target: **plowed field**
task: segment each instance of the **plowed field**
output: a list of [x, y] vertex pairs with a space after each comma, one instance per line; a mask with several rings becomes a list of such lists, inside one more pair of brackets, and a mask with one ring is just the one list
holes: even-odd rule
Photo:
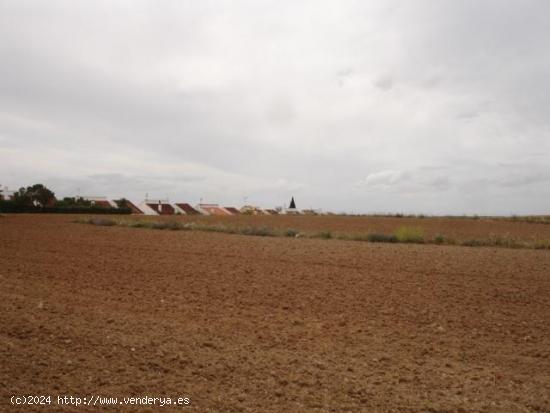
[[[262, 412], [550, 412], [550, 251], [424, 245], [386, 244], [332, 240], [256, 237], [192, 231], [165, 231], [118, 227], [101, 227], [72, 223], [74, 216], [9, 215], [0, 217], [0, 412], [30, 412], [137, 411]], [[191, 398], [190, 407], [128, 406], [10, 406], [11, 395], [181, 396]], [[550, 225], [490, 221], [423, 219], [423, 229], [458, 238], [502, 233], [524, 238], [550, 239]], [[238, 217], [258, 225], [289, 227], [307, 230], [358, 231], [389, 229], [411, 224], [399, 219], [319, 217]]]

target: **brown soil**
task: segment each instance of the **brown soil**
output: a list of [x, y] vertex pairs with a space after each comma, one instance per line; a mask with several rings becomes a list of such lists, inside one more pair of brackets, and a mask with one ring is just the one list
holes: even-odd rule
[[[41, 406], [10, 407], [9, 396], [16, 394], [133, 396], [180, 396], [192, 398], [189, 411], [204, 412], [550, 412], [550, 251], [348, 242], [335, 240], [268, 238], [213, 233], [102, 227], [70, 223], [74, 216], [9, 215], [0, 218], [0, 411], [80, 412], [87, 411], [179, 411], [183, 409], [120, 406], [115, 408]], [[252, 217], [257, 222], [271, 227], [277, 218], [286, 226], [310, 229], [368, 228], [390, 224], [369, 219], [325, 217]], [[550, 227], [542, 225], [459, 220], [444, 224], [458, 233], [493, 231], [546, 234]], [[426, 228], [437, 228], [437, 222], [422, 220]]]

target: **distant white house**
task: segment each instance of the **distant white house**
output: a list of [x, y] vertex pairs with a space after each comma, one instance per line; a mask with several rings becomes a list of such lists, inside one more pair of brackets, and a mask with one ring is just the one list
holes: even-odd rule
[[221, 216], [232, 215], [232, 213], [227, 210], [223, 207], [217, 204], [212, 204], [200, 203], [194, 208], [197, 210], [202, 214], [205, 215], [216, 215]]
[[173, 207], [176, 215], [186, 215], [186, 211], [183, 209], [177, 204], [172, 204]]
[[241, 207], [240, 212], [241, 214], [250, 215], [264, 215], [266, 214], [264, 210], [261, 207], [253, 205], [243, 205], [245, 206]]
[[12, 200], [14, 196], [15, 192], [16, 191], [10, 191], [6, 185], [4, 188], [0, 187], [0, 200]]
[[176, 214], [189, 215], [197, 215], [202, 214], [197, 210], [187, 203], [183, 203], [179, 202], [181, 203], [174, 203], [173, 206], [176, 212]]
[[150, 199], [146, 199], [137, 206], [145, 215], [173, 215], [178, 212], [173, 205], [171, 205], [168, 199], [158, 199], [154, 200]]
[[145, 215], [159, 215], [156, 209], [151, 208], [148, 204], [148, 203], [144, 201], [140, 203], [137, 206], [142, 212]]

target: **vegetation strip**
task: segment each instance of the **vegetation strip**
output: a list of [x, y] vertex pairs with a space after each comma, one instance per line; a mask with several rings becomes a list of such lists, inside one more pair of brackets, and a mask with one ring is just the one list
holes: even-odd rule
[[401, 243], [460, 246], [471, 247], [495, 247], [517, 249], [527, 249], [550, 250], [550, 240], [526, 241], [506, 237], [494, 236], [484, 239], [472, 239], [461, 241], [456, 241], [439, 234], [432, 239], [425, 239], [422, 229], [413, 227], [401, 227], [393, 234], [372, 233], [362, 234], [340, 234], [334, 235], [329, 231], [324, 231], [313, 233], [304, 233], [292, 228], [282, 229], [275, 229], [267, 227], [255, 227], [251, 226], [237, 227], [218, 224], [208, 224], [193, 222], [184, 223], [175, 221], [160, 222], [156, 221], [132, 220], [133, 221], [97, 218], [80, 219], [73, 222], [101, 226], [119, 226], [131, 228], [145, 228], [161, 230], [214, 232], [254, 236], [280, 237], [303, 238], [332, 239], [378, 243]]

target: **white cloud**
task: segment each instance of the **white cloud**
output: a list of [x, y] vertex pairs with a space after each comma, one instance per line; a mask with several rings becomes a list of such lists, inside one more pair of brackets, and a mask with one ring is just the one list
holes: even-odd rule
[[410, 174], [403, 171], [399, 171], [390, 170], [386, 171], [383, 171], [370, 174], [365, 178], [364, 184], [369, 187], [381, 187], [385, 188], [390, 187], [401, 184], [411, 178]]

